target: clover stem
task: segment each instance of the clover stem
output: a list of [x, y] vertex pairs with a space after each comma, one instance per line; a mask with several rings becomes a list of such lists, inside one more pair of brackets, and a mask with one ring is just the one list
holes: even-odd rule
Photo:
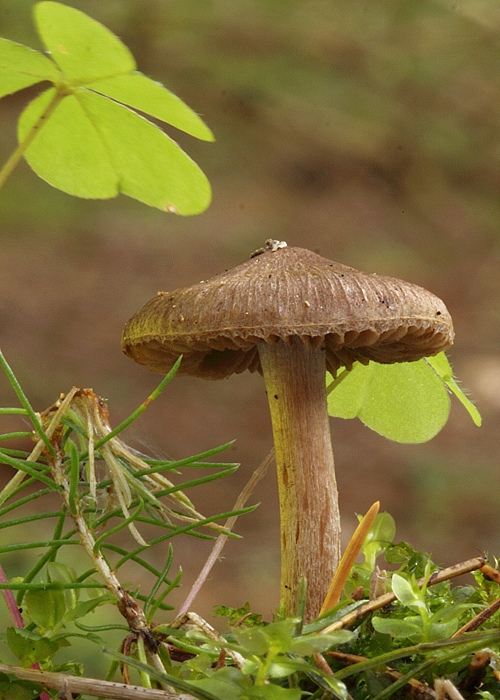
[[286, 342], [281, 340], [273, 344], [259, 343], [259, 352], [271, 413], [278, 479], [280, 507], [281, 551], [281, 602], [284, 615], [295, 615], [296, 593], [300, 578], [306, 576], [308, 584], [306, 619], [311, 620], [318, 615], [340, 559], [340, 520], [333, 454], [326, 400], [326, 369], [324, 348], [315, 348], [295, 337]]

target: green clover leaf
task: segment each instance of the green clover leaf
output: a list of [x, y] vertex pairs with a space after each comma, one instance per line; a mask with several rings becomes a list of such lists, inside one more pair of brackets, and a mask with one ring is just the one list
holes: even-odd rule
[[85, 198], [106, 199], [122, 193], [154, 207], [184, 215], [200, 213], [210, 204], [211, 190], [207, 178], [193, 160], [167, 135], [143, 115], [149, 115], [202, 140], [212, 141], [214, 136], [198, 115], [166, 88], [137, 71], [135, 60], [126, 46], [111, 31], [79, 10], [49, 0], [36, 3], [34, 13], [37, 28], [48, 55], [0, 38], [0, 97], [40, 82], [50, 81], [54, 86], [40, 93], [26, 108], [19, 119], [18, 134], [21, 150], [32, 169], [50, 184], [70, 194]]
[[450, 392], [456, 395], [468, 411], [476, 425], [480, 425], [481, 419], [477, 409], [462, 392], [453, 378], [452, 371], [445, 354], [441, 353], [435, 357], [423, 359], [415, 362], [386, 365], [371, 362], [367, 365], [356, 363], [351, 371], [341, 371], [335, 380], [329, 379], [328, 409], [331, 416], [345, 418], [358, 418], [375, 432], [395, 441], [405, 443], [421, 443], [431, 439], [445, 426], [450, 410]]

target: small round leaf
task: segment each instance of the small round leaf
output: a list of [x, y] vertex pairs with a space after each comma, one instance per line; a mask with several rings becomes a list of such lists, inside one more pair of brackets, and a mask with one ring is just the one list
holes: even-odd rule
[[341, 374], [342, 379], [328, 396], [328, 406], [330, 415], [345, 418], [358, 417], [366, 425], [383, 436], [398, 442], [407, 443], [420, 443], [432, 439], [443, 427], [448, 419], [450, 408], [450, 399], [448, 391], [442, 380], [423, 359], [416, 362], [385, 365], [372, 362], [367, 365], [356, 364], [347, 375]]

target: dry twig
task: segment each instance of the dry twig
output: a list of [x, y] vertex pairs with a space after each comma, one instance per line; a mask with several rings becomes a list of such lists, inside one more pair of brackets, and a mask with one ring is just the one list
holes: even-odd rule
[[0, 672], [12, 675], [21, 680], [27, 680], [58, 691], [75, 694], [84, 694], [111, 700], [195, 700], [190, 694], [179, 694], [173, 691], [153, 689], [132, 685], [89, 678], [78, 677], [59, 673], [43, 671], [19, 667], [0, 663]]

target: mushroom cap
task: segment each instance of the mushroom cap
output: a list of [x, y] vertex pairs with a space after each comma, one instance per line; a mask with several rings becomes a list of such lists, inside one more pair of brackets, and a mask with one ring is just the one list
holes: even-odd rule
[[207, 379], [220, 379], [245, 370], [261, 371], [258, 349], [258, 343], [292, 342], [294, 337], [314, 348], [325, 347], [327, 369], [335, 375], [340, 366], [351, 368], [354, 361], [388, 363], [412, 361], [435, 354], [451, 346], [454, 335], [451, 317], [443, 302], [425, 289], [392, 277], [365, 273], [297, 247], [280, 247], [270, 250], [264, 249], [244, 263], [211, 279], [170, 292], [160, 292], [127, 322], [123, 332], [122, 347], [126, 355], [155, 372], [167, 373], [182, 353], [183, 357], [178, 374], [195, 376]]

